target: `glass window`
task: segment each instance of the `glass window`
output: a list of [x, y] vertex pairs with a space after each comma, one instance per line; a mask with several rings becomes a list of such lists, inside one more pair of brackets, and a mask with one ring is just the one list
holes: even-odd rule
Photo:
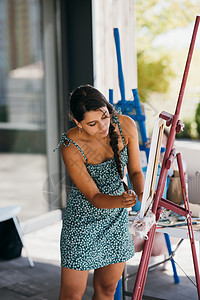
[[21, 0], [17, 1], [7, 0], [0, 0], [0, 72], [1, 76], [0, 85], [0, 168], [1, 178], [0, 182], [1, 196], [1, 206], [13, 205], [17, 205], [21, 206], [20, 220], [30, 218], [48, 211], [48, 204], [42, 194], [42, 186], [47, 177], [45, 112], [44, 77], [43, 48], [42, 50], [42, 10], [40, 0]]

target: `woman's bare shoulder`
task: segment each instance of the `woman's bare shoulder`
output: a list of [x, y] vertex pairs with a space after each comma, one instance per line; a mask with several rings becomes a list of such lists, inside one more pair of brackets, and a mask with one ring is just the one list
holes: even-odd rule
[[135, 121], [130, 117], [125, 115], [118, 115], [118, 117], [120, 124], [122, 128], [122, 130], [124, 129], [128, 130], [131, 129], [129, 130], [133, 129], [131, 130], [135, 129], [133, 130], [137, 129]]
[[71, 128], [65, 133], [68, 138], [73, 140], [77, 138], [77, 134], [78, 132], [77, 127], [72, 127], [74, 128]]
[[[74, 144], [67, 140], [65, 141], [65, 145], [62, 145], [61, 151], [62, 153], [63, 159], [66, 161], [70, 160], [74, 158], [75, 158], [84, 163], [85, 161], [83, 156], [78, 149]], [[71, 140], [77, 144], [78, 140], [78, 129], [79, 128], [75, 127], [70, 129], [65, 133], [67, 137], [67, 138]]]

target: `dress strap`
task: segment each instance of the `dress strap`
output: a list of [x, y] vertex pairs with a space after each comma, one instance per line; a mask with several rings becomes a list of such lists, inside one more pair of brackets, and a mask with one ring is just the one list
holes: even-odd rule
[[120, 123], [118, 117], [118, 113], [114, 115], [113, 118], [113, 123], [118, 124], [119, 129], [122, 139], [124, 147], [126, 146], [124, 137], [122, 131]]
[[[71, 143], [75, 145], [81, 153], [85, 159], [87, 165], [87, 158], [82, 150], [78, 145], [78, 144], [71, 139], [67, 137], [66, 133], [63, 133], [60, 141], [56, 148], [53, 151], [55, 152], [61, 145], [62, 143], [65, 147], [69, 147]], [[67, 140], [67, 145], [66, 143]]]

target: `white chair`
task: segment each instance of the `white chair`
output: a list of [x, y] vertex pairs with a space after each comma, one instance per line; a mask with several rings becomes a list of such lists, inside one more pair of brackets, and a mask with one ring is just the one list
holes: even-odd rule
[[20, 206], [12, 205], [14, 206], [0, 207], [0, 222], [6, 221], [7, 220], [12, 219], [14, 223], [18, 234], [21, 241], [22, 245], [24, 248], [26, 252], [27, 256], [30, 266], [30, 267], [34, 267], [34, 264], [31, 258], [28, 253], [28, 251], [23, 241], [23, 235], [19, 222], [17, 218], [17, 214], [19, 213], [21, 209]]

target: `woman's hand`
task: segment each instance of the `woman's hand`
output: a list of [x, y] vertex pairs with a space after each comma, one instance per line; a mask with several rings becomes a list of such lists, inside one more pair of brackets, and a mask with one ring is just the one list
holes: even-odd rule
[[122, 195], [122, 201], [123, 207], [129, 208], [135, 205], [136, 203], [137, 195], [133, 192], [135, 191], [130, 190], [129, 191], [125, 191]]

